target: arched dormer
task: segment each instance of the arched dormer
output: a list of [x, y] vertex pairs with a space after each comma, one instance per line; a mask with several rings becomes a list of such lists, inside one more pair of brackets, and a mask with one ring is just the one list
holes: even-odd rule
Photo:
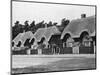
[[62, 41], [65, 42], [66, 42], [69, 37], [71, 37], [70, 33], [66, 33], [63, 38]]
[[88, 37], [89, 37], [89, 35], [88, 31], [83, 31], [82, 33], [81, 31], [80, 37], [80, 41], [84, 40], [83, 39], [83, 38]]

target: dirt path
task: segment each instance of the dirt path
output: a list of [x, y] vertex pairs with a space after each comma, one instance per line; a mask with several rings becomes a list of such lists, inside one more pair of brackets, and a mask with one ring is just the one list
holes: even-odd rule
[[78, 55], [80, 54], [73, 54], [75, 55], [71, 54], [67, 54], [65, 55], [13, 55], [12, 58], [12, 68], [21, 68], [31, 66], [41, 65], [45, 65], [49, 63], [58, 61], [63, 60], [67, 60], [77, 58], [93, 58], [96, 56], [92, 54], [84, 54]]

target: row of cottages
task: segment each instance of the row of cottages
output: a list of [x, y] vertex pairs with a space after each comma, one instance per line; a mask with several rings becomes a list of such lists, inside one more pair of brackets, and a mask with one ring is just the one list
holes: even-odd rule
[[96, 46], [96, 38], [95, 27], [96, 29], [95, 20], [95, 16], [86, 17], [85, 13], [84, 15], [83, 13], [81, 16], [81, 19], [72, 20], [69, 24], [69, 25], [64, 28], [62, 32], [60, 31], [58, 26], [47, 27], [43, 28], [39, 28], [34, 34], [30, 31], [21, 33], [13, 40], [12, 41], [12, 47], [13, 51], [20, 51], [18, 52], [19, 54], [21, 50], [23, 55], [25, 52], [29, 54], [62, 54], [73, 53], [77, 54], [82, 53], [95, 53], [95, 47], [93, 46]]
[[57, 34], [61, 34], [61, 33], [57, 28], [56, 26], [51, 26], [53, 27], [43, 28], [39, 28], [34, 34], [30, 31], [21, 33], [17, 36], [16, 37], [13, 41], [12, 39], [12, 49], [16, 51], [17, 49], [17, 51], [20, 50], [18, 51], [23, 50], [30, 48], [36, 50], [36, 49], [40, 50], [41, 49], [41, 45], [44, 44], [45, 44], [45, 48], [48, 48], [49, 44], [48, 41], [50, 40], [51, 36]]

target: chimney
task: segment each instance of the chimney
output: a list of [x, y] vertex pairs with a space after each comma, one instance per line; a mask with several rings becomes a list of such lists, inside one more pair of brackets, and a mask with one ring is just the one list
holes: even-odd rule
[[47, 23], [45, 23], [45, 28], [47, 28]]
[[86, 14], [81, 14], [81, 18], [86, 18]]

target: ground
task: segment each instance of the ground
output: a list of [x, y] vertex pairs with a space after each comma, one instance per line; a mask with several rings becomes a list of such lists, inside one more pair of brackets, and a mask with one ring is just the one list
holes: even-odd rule
[[85, 69], [95, 69], [96, 67], [95, 54], [67, 54], [63, 55], [13, 55], [12, 58], [12, 73], [32, 73], [41, 72], [56, 71], [72, 70]]

